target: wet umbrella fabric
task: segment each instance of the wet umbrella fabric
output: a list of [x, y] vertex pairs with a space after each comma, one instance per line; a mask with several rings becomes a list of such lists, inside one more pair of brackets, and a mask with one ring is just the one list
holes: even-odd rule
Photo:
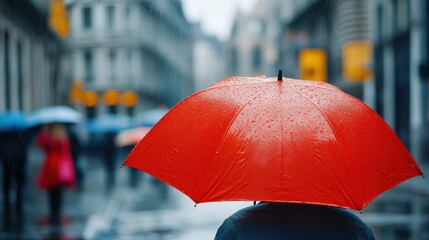
[[45, 107], [40, 109], [29, 115], [28, 120], [28, 126], [31, 127], [45, 124], [54, 123], [75, 124], [79, 123], [82, 119], [82, 115], [77, 111], [67, 106], [51, 106], [49, 107]]
[[238, 201], [242, 200], [280, 202], [290, 202], [329, 205], [359, 210], [363, 208], [374, 198], [383, 192], [412, 177], [423, 174], [410, 154], [388, 125], [373, 110], [357, 99], [343, 92], [330, 84], [282, 78], [279, 82], [276, 78], [249, 78], [235, 77], [223, 80], [208, 88], [189, 97], [170, 110], [137, 145], [125, 160], [125, 165], [144, 171], [171, 185], [184, 193], [197, 203], [219, 201]]
[[7, 111], [0, 114], [0, 132], [19, 131], [21, 131], [26, 129], [28, 125], [27, 120], [25, 114], [19, 111]]

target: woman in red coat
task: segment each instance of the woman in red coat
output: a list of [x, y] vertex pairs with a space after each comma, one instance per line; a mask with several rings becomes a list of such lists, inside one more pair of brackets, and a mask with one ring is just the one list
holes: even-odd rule
[[47, 190], [48, 194], [50, 221], [52, 225], [59, 225], [61, 218], [62, 193], [64, 188], [70, 188], [74, 186], [75, 182], [75, 175], [72, 156], [70, 150], [70, 144], [66, 129], [63, 124], [56, 123], [52, 124], [44, 125], [40, 133], [37, 138], [37, 144], [45, 151], [45, 158], [38, 180], [38, 186], [44, 190]]

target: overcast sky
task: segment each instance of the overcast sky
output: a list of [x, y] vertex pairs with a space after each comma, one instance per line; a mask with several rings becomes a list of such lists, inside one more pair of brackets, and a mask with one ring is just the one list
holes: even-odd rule
[[203, 30], [208, 33], [214, 35], [223, 40], [225, 40], [229, 36], [231, 27], [235, 14], [239, 9], [243, 12], [249, 12], [257, 1], [258, 0], [182, 0], [185, 14], [190, 22], [201, 22]]

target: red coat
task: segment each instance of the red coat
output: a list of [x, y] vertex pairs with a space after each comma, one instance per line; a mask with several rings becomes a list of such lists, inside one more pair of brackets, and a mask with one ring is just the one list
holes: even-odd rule
[[43, 163], [37, 182], [39, 187], [46, 190], [57, 187], [73, 187], [75, 183], [75, 173], [73, 165], [73, 161], [72, 156], [70, 150], [70, 144], [68, 139], [56, 139], [44, 133], [40, 133], [37, 138], [37, 143], [45, 152], [45, 160]]

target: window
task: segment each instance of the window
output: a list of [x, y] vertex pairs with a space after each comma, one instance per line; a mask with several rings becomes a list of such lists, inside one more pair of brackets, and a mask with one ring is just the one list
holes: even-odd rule
[[111, 82], [115, 82], [116, 74], [116, 52], [114, 50], [110, 50], [109, 54], [110, 64], [110, 80]]
[[239, 65], [238, 57], [238, 53], [237, 48], [233, 47], [231, 51], [231, 70], [235, 75], [238, 71], [238, 63]]
[[131, 50], [128, 50], [127, 55], [128, 66], [130, 70], [128, 71], [127, 72], [128, 75], [127, 78], [128, 83], [132, 84], [132, 73], [133, 75], [132, 71], [133, 67], [132, 66], [132, 54]]
[[383, 9], [381, 5], [378, 5], [377, 10], [376, 21], [376, 31], [375, 33], [376, 37], [376, 41], [380, 42], [382, 38], [383, 34], [382, 35], [383, 25], [383, 20], [384, 14]]
[[408, 7], [409, 9], [408, 1], [402, 0], [394, 0], [393, 3], [393, 28], [394, 34], [401, 31], [405, 30], [408, 26], [409, 18], [408, 14], [409, 12]]
[[403, 30], [407, 28], [409, 24], [409, 1], [403, 0], [399, 0], [397, 4], [398, 4], [397, 9], [397, 27], [399, 31]]
[[4, 53], [5, 58], [4, 63], [5, 75], [5, 91], [6, 109], [10, 109], [11, 107], [11, 94], [10, 89], [11, 83], [10, 68], [9, 64], [10, 60], [9, 55], [10, 54], [9, 49], [9, 33], [6, 31], [5, 31], [3, 36], [4, 42]]
[[93, 65], [93, 57], [91, 52], [90, 51], [86, 51], [85, 53], [84, 51], [84, 75], [85, 81], [89, 83], [93, 82], [93, 71], [92, 73]]
[[261, 69], [262, 61], [262, 50], [260, 46], [258, 46], [253, 49], [252, 58], [252, 65], [254, 69], [259, 70]]
[[107, 22], [106, 20], [107, 24], [107, 28], [111, 30], [112, 29], [114, 29], [115, 17], [115, 10], [114, 6], [107, 6], [106, 10]]
[[23, 66], [22, 61], [23, 59], [22, 54], [22, 43], [18, 41], [16, 46], [17, 48], [17, 70], [18, 90], [18, 103], [19, 109], [23, 109], [24, 95], [23, 71]]
[[130, 11], [130, 7], [128, 4], [125, 8], [125, 13], [126, 23], [129, 28], [130, 22], [130, 13], [131, 15]]
[[82, 10], [82, 18], [83, 28], [88, 29], [92, 27], [92, 12], [90, 7], [83, 7]]

